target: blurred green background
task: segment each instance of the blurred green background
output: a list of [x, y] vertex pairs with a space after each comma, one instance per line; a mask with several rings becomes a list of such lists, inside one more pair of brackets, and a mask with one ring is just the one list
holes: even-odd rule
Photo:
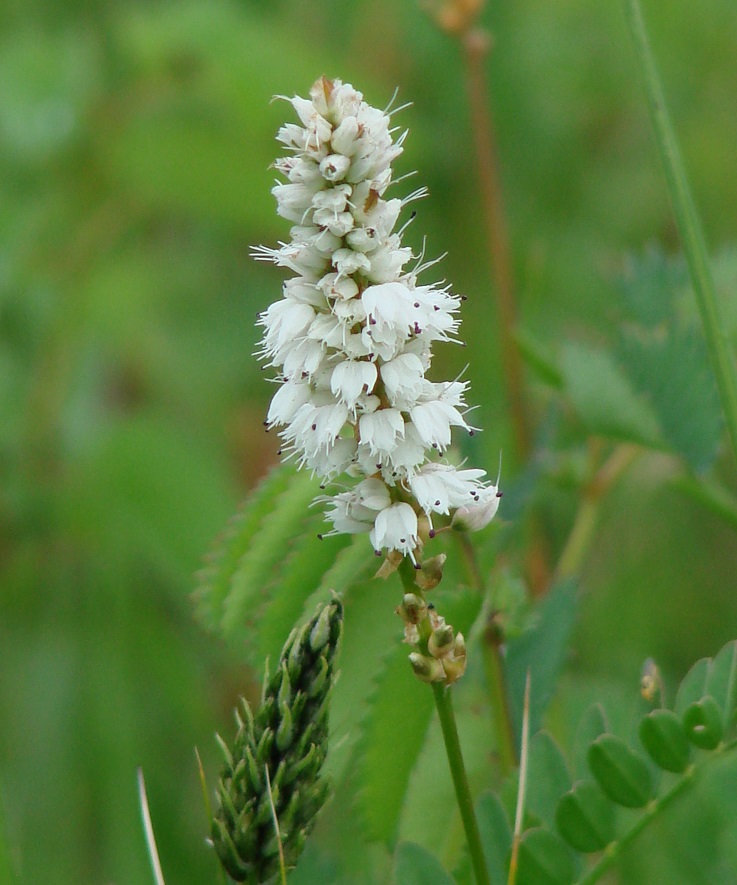
[[[250, 260], [249, 245], [286, 239], [289, 225], [276, 216], [271, 195], [276, 130], [292, 111], [272, 95], [304, 94], [321, 73], [351, 82], [375, 105], [384, 106], [398, 86], [400, 102], [413, 102], [396, 120], [411, 133], [396, 172], [420, 174], [401, 188], [430, 187], [407, 237], [416, 250], [448, 254], [438, 273], [467, 295], [463, 331], [469, 348], [441, 348], [434, 377], [453, 377], [468, 361], [476, 423], [485, 428], [475, 453], [494, 474], [500, 449], [512, 449], [460, 52], [413, 0], [106, 2], [95, 0], [7, 0], [0, 9], [0, 808], [9, 867], [22, 885], [150, 882], [135, 789], [135, 768], [143, 766], [166, 880], [184, 885], [215, 880], [193, 748], [199, 746], [210, 778], [217, 768], [213, 731], [229, 732], [232, 705], [253, 679], [237, 653], [196, 625], [190, 594], [204, 552], [248, 489], [276, 458], [277, 441], [260, 426], [270, 391], [254, 359], [256, 314], [280, 295], [280, 273]], [[626, 254], [653, 242], [675, 250], [676, 236], [619, 5], [569, 0], [501, 0], [483, 13], [495, 41], [488, 68], [523, 326], [554, 353], [562, 341], [601, 339], [612, 322], [611, 305]], [[668, 486], [673, 460], [654, 455], [640, 461], [611, 495], [586, 565], [576, 642], [551, 721], [563, 737], [571, 715], [598, 697], [623, 710], [631, 703], [644, 657], [655, 656], [672, 686], [692, 662], [737, 635], [735, 534]], [[711, 246], [724, 256], [737, 239], [736, 5], [727, 0], [651, 2], [645, 12]], [[627, 883], [735, 881], [737, 838], [718, 801], [737, 789], [735, 767], [723, 771], [686, 817], [669, 817], [611, 881]], [[575, 488], [548, 480], [536, 492], [553, 551], [563, 544], [576, 506]], [[714, 851], [717, 872], [691, 864], [683, 825]], [[544, 428], [550, 394], [531, 383], [539, 427]], [[505, 453], [505, 475], [512, 484], [522, 467]], [[735, 303], [728, 279], [722, 294]]]

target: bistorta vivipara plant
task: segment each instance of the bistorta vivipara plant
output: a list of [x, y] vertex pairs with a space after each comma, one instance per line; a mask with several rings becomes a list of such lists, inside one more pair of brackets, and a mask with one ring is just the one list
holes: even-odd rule
[[318, 476], [323, 489], [340, 479], [343, 490], [317, 497], [332, 528], [324, 535], [366, 533], [377, 556], [386, 556], [380, 575], [399, 570], [405, 591], [397, 612], [403, 618], [411, 666], [419, 679], [432, 685], [471, 857], [479, 885], [488, 880], [447, 687], [463, 675], [466, 664], [466, 641], [424, 597], [441, 580], [444, 555], [425, 556], [426, 543], [443, 529], [478, 530], [490, 523], [498, 509], [500, 492], [481, 469], [454, 464], [447, 456], [454, 426], [473, 434], [475, 428], [467, 422], [466, 380], [434, 382], [428, 378], [435, 342], [456, 341], [460, 298], [442, 284], [420, 284], [418, 275], [436, 262], [425, 263], [402, 244], [403, 227], [395, 230], [403, 207], [427, 193], [422, 187], [404, 198], [385, 198], [393, 179], [392, 164], [401, 152], [406, 131], [394, 138], [390, 112], [370, 107], [351, 85], [322, 77], [311, 87], [309, 99], [289, 99], [301, 123], [283, 125], [277, 136], [289, 155], [276, 161], [275, 167], [287, 180], [273, 187], [279, 214], [293, 223], [290, 240], [277, 248], [257, 247], [255, 255], [295, 273], [283, 285], [283, 296], [259, 316], [264, 330], [260, 354], [266, 366], [275, 369], [278, 386], [266, 416], [266, 429], [279, 428], [284, 456]]
[[284, 646], [274, 675], [265, 672], [260, 706], [254, 715], [246, 700], [242, 704], [243, 717], [236, 711], [238, 730], [231, 749], [220, 739], [225, 763], [217, 789], [219, 808], [212, 822], [211, 836], [220, 861], [234, 881], [258, 885], [269, 881], [279, 873], [281, 863], [288, 869], [296, 863], [317, 815], [329, 795], [329, 784], [320, 774], [327, 753], [329, 700], [334, 676], [334, 664], [342, 633], [343, 607], [339, 597], [334, 597], [330, 602], [320, 605], [311, 619], [291, 633]]
[[451, 443], [451, 428], [474, 429], [467, 421], [466, 381], [433, 382], [427, 378], [434, 342], [457, 340], [459, 297], [442, 284], [420, 285], [417, 276], [434, 262], [422, 264], [402, 242], [403, 227], [395, 231], [403, 207], [426, 193], [422, 188], [403, 198], [384, 198], [392, 180], [392, 163], [401, 152], [406, 132], [393, 139], [390, 113], [369, 106], [351, 85], [322, 77], [312, 86], [309, 99], [290, 99], [301, 123], [282, 126], [277, 137], [290, 154], [274, 164], [287, 181], [273, 188], [280, 215], [293, 222], [290, 241], [277, 248], [258, 247], [256, 255], [295, 272], [283, 285], [283, 296], [259, 317], [264, 330], [260, 356], [277, 372], [278, 387], [265, 419], [268, 427], [279, 427], [285, 455], [314, 472], [324, 486], [342, 476], [353, 484], [336, 494], [318, 497], [333, 528], [326, 534], [366, 532], [376, 553], [409, 560], [420, 569], [425, 545], [441, 526], [479, 530], [495, 516], [500, 492], [481, 469], [453, 465], [443, 457]]

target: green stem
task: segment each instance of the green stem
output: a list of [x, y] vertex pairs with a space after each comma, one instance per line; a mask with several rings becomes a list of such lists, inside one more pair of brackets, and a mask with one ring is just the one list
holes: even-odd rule
[[456, 795], [477, 885], [491, 885], [480, 837], [478, 825], [474, 812], [473, 803], [461, 750], [452, 703], [450, 689], [440, 683], [433, 683], [432, 688], [440, 723]]
[[595, 534], [598, 523], [602, 500], [614, 484], [639, 455], [640, 451], [638, 446], [623, 444], [616, 447], [608, 459], [596, 472], [585, 488], [573, 525], [556, 567], [555, 578], [559, 580], [576, 576], [580, 570]]
[[[491, 627], [486, 628], [481, 645], [485, 672], [488, 686], [493, 725], [495, 731], [500, 774], [503, 779], [517, 767], [517, 757], [514, 738], [514, 731], [508, 698], [503, 661], [497, 636]], [[486, 586], [478, 565], [473, 544], [466, 533], [459, 533], [459, 539], [470, 578], [482, 598], [487, 598]]]
[[650, 802], [643, 814], [626, 834], [620, 839], [610, 844], [606, 849], [601, 859], [578, 880], [574, 885], [593, 885], [611, 868], [621, 855], [623, 850], [637, 837], [654, 818], [670, 805], [695, 782], [697, 777], [715, 755], [723, 755], [737, 749], [737, 740], [724, 745], [698, 764], [692, 766], [677, 783], [661, 797]]
[[722, 317], [709, 264], [704, 236], [691, 192], [673, 128], [669, 117], [659, 76], [653, 57], [638, 0], [625, 0], [625, 11], [643, 76], [653, 128], [686, 257], [725, 417], [734, 456], [737, 462], [737, 372], [727, 334], [727, 327]]

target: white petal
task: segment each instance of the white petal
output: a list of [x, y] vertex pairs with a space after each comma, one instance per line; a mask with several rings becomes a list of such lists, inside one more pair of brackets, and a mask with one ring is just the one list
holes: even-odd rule
[[305, 382], [287, 381], [281, 385], [272, 399], [267, 416], [268, 425], [287, 423], [292, 420], [298, 409], [310, 400], [312, 393], [311, 385]]
[[372, 454], [380, 456], [389, 454], [396, 448], [396, 440], [404, 435], [404, 420], [400, 412], [394, 409], [379, 409], [373, 413], [360, 415], [359, 424], [360, 441], [368, 446]]
[[385, 388], [392, 405], [406, 408], [410, 404], [415, 402], [421, 391], [424, 372], [421, 360], [413, 353], [402, 353], [392, 360], [383, 364], [380, 371]]
[[331, 379], [331, 391], [350, 408], [353, 408], [361, 395], [372, 391], [377, 378], [377, 369], [373, 362], [348, 360], [338, 364], [333, 371]]
[[374, 549], [379, 550], [386, 548], [390, 550], [396, 549], [406, 555], [411, 555], [418, 542], [417, 533], [418, 527], [417, 516], [410, 505], [402, 502], [393, 504], [378, 514], [370, 536]]

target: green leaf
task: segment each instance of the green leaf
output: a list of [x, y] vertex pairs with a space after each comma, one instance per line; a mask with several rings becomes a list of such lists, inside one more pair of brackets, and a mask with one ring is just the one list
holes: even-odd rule
[[449, 873], [443, 868], [438, 859], [425, 848], [415, 843], [409, 842], [400, 842], [395, 852], [392, 882], [396, 885], [452, 885], [455, 881]]
[[[247, 661], [253, 666], [261, 667], [265, 659], [277, 660], [280, 650], [294, 625], [303, 620], [306, 613], [313, 611], [318, 602], [327, 600], [330, 589], [344, 593], [348, 586], [366, 577], [370, 566], [375, 568], [373, 552], [365, 536], [340, 535], [321, 542], [313, 531], [306, 531], [288, 545], [284, 561], [275, 567], [273, 579], [265, 590], [264, 601], [254, 616], [258, 628], [249, 632], [249, 641], [245, 644]], [[332, 581], [327, 588], [323, 577], [332, 573], [336, 558], [348, 546], [356, 553], [350, 576], [341, 582]]]
[[536, 374], [542, 382], [556, 389], [561, 389], [563, 385], [563, 379], [554, 356], [543, 342], [533, 335], [528, 329], [518, 328], [515, 336], [515, 340], [526, 363]]
[[636, 391], [609, 353], [578, 344], [571, 343], [565, 346], [562, 356], [562, 369], [566, 390], [586, 429], [591, 433], [659, 448], [664, 444], [657, 419], [651, 407]]
[[375, 558], [368, 544], [368, 564], [365, 558], [365, 537], [357, 537], [350, 546], [339, 552], [332, 568], [325, 574], [322, 585], [313, 597], [316, 601], [332, 589], [344, 588], [345, 615], [344, 620], [344, 639], [339, 660], [339, 676], [333, 688], [330, 713], [331, 747], [326, 763], [326, 772], [337, 783], [352, 773], [350, 763], [357, 744], [362, 738], [366, 718], [376, 697], [376, 674], [383, 674], [389, 656], [397, 651], [401, 634], [401, 624], [390, 605], [377, 605], [377, 600], [385, 599], [390, 590], [384, 582], [367, 577], [355, 583], [356, 577], [375, 567]]
[[397, 644], [377, 682], [364, 725], [359, 754], [360, 789], [358, 804], [369, 839], [391, 845], [396, 838], [400, 816], [411, 772], [424, 740], [434, 707], [431, 690], [415, 678], [407, 659], [408, 651], [406, 646], [399, 644], [399, 633]]
[[527, 810], [549, 826], [554, 827], [557, 804], [562, 794], [570, 788], [571, 780], [564, 755], [556, 742], [548, 732], [542, 730], [533, 736], [529, 746], [527, 792], [525, 805]]
[[723, 723], [725, 732], [729, 729], [734, 718], [735, 708], [737, 701], [737, 640], [733, 640], [725, 645], [714, 658], [707, 676], [705, 691], [710, 696], [716, 700], [719, 705], [723, 715]]
[[682, 716], [690, 705], [703, 697], [706, 692], [706, 685], [712, 662], [710, 658], [703, 658], [696, 662], [690, 669], [679, 686], [674, 707], [675, 714]]
[[605, 794], [613, 801], [625, 807], [634, 808], [642, 807], [650, 800], [652, 792], [650, 772], [646, 761], [619, 738], [611, 734], [606, 734], [598, 737], [590, 747], [588, 757], [589, 767], [597, 782]]
[[571, 885], [575, 874], [575, 866], [571, 851], [565, 843], [555, 834], [542, 828], [533, 828], [524, 833], [519, 844], [518, 865], [515, 885]]
[[588, 755], [589, 747], [598, 736], [609, 731], [609, 727], [605, 711], [601, 703], [597, 702], [588, 708], [579, 722], [574, 739], [574, 746], [573, 753], [575, 774], [581, 778], [589, 776]]
[[691, 704], [683, 714], [683, 724], [688, 740], [698, 748], [706, 750], [713, 750], [720, 742], [724, 734], [722, 712], [714, 698], [706, 696]]
[[691, 753], [687, 738], [680, 720], [672, 711], [665, 709], [655, 709], [641, 720], [639, 728], [639, 735], [641, 743], [648, 754], [659, 767], [669, 772], [680, 773], [684, 771], [689, 762]]
[[492, 885], [506, 885], [507, 877], [506, 859], [510, 850], [512, 839], [512, 833], [510, 823], [506, 813], [499, 799], [495, 794], [487, 792], [479, 798], [476, 808], [476, 813], [483, 850], [490, 879]]
[[298, 472], [289, 466], [283, 465], [273, 469], [254, 491], [230, 523], [222, 537], [216, 541], [209, 555], [207, 564], [200, 574], [198, 587], [195, 593], [200, 616], [209, 627], [221, 629], [228, 636], [242, 639], [244, 628], [263, 600], [266, 588], [275, 579], [275, 573], [283, 564], [288, 540], [303, 532], [311, 522], [313, 530], [321, 516], [308, 508], [316, 492], [315, 481], [305, 472]]
[[565, 658], [569, 639], [577, 611], [577, 584], [570, 579], [556, 583], [538, 606], [539, 619], [532, 629], [509, 642], [505, 659], [505, 668], [511, 709], [518, 742], [520, 738], [526, 677], [529, 668], [531, 678], [530, 703], [530, 733], [539, 731], [543, 715], [552, 697], [560, 670]]
[[652, 409], [665, 444], [673, 451], [683, 457], [695, 471], [702, 471], [709, 467], [716, 456], [722, 432], [723, 423], [718, 394], [710, 369], [704, 340], [696, 328], [671, 328], [651, 334], [626, 334], [622, 336], [616, 354], [621, 369], [637, 394], [642, 395]]
[[590, 780], [581, 780], [576, 783], [571, 790], [562, 796], [556, 810], [555, 821], [558, 832], [574, 849], [582, 853], [589, 853], [603, 850], [615, 837], [615, 820], [614, 807], [595, 782]]
[[685, 265], [681, 256], [674, 258], [667, 255], [658, 247], [647, 249], [643, 255], [628, 256], [626, 271], [619, 288], [622, 303], [629, 316], [644, 327], [654, 327], [663, 322], [672, 315], [674, 294], [682, 289], [687, 279]]

